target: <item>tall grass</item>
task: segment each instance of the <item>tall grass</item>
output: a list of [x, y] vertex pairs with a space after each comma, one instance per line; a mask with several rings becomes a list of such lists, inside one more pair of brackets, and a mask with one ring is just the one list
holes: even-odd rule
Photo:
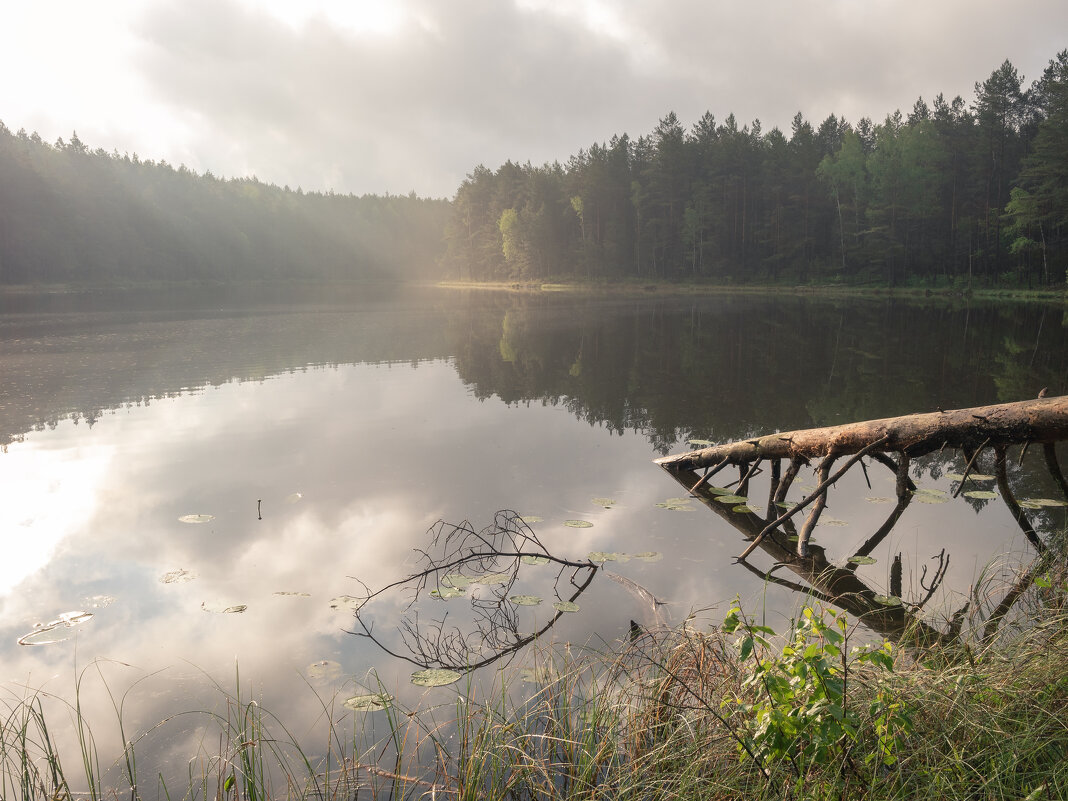
[[[1025, 597], [1026, 621], [1002, 628], [995, 637], [984, 637], [982, 620], [971, 627], [977, 633], [951, 650], [899, 653], [890, 643], [858, 643], [857, 623], [832, 609], [805, 603], [785, 632], [761, 627], [736, 605], [716, 628], [648, 632], [608, 653], [546, 647], [532, 656], [533, 670], [501, 672], [488, 690], [470, 682], [448, 706], [405, 711], [395, 701], [351, 731], [339, 721], [352, 721], [334, 698], [310, 697], [319, 706], [326, 739], [312, 749], [244, 690], [238, 673], [232, 690], [217, 683], [215, 710], [182, 712], [127, 741], [123, 720], [126, 695], [110, 696], [124, 747], [103, 761], [79, 700], [64, 707], [41, 691], [14, 695], [5, 702], [0, 727], [0, 795], [5, 799], [250, 799], [458, 798], [469, 799], [901, 799], [937, 795], [945, 799], [1068, 798], [1068, 587], [1063, 576], [1046, 574]], [[167, 737], [167, 727], [193, 715], [204, 732], [180, 786], [135, 757], [147, 737]], [[55, 732], [73, 721], [78, 749], [69, 759], [59, 753]]]

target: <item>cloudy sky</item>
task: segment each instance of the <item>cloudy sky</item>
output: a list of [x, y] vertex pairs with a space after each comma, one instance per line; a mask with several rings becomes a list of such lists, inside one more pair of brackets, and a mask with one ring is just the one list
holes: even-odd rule
[[449, 197], [476, 163], [495, 168], [506, 159], [537, 163], [560, 160], [615, 133], [646, 134], [672, 109], [688, 127], [706, 111], [786, 129], [797, 110], [816, 124], [832, 112], [854, 121], [910, 108], [918, 95], [974, 98], [974, 86], [1008, 58], [1030, 84], [1059, 50], [1068, 46], [1068, 4], [1062, 0], [1022, 0], [1011, 6], [989, 0], [594, 0], [110, 0], [104, 4], [72, 0], [6, 3], [0, 11], [0, 119], [12, 130], [38, 131], [49, 142], [75, 131], [89, 147], [127, 152], [229, 177], [251, 175], [273, 183], [357, 193], [408, 193]]

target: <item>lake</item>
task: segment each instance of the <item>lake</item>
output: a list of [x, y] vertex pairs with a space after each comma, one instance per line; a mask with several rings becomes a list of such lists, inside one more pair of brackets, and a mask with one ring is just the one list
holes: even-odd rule
[[[407, 682], [414, 668], [355, 635], [350, 598], [410, 574], [436, 520], [488, 527], [499, 509], [525, 515], [549, 552], [580, 561], [592, 552], [646, 556], [606, 562], [612, 571], [663, 600], [665, 623], [718, 621], [736, 596], [775, 625], [787, 620], [802, 598], [733, 563], [745, 543], [739, 532], [699, 505], [680, 502], [686, 492], [651, 460], [687, 448], [689, 440], [729, 441], [767, 432], [1032, 398], [1045, 386], [1051, 395], [1068, 392], [1068, 322], [1060, 305], [740, 294], [699, 297], [611, 297], [348, 286], [298, 289], [242, 288], [0, 298], [0, 538], [0, 655], [9, 698], [33, 689], [70, 701], [81, 676], [81, 702], [109, 766], [119, 739], [112, 699], [125, 696], [126, 736], [189, 710], [218, 710], [221, 689], [258, 700], [303, 737], [315, 738], [327, 705], [340, 720], [344, 697], [382, 686], [412, 708], [451, 702], [456, 688], [420, 689]], [[935, 625], [957, 609], [988, 564], [996, 571], [1031, 558], [1026, 541], [1006, 509], [983, 498], [912, 505], [858, 576], [884, 591], [894, 554], [902, 554], [905, 597], [923, 594], [924, 570], [942, 550], [950, 556], [944, 580], [925, 611]], [[631, 585], [599, 577], [545, 637], [605, 650], [656, 618]], [[832, 562], [845, 560], [887, 516], [894, 475], [874, 469], [843, 481], [815, 535]], [[195, 716], [153, 729], [143, 742], [150, 774], [181, 771], [203, 742], [206, 723]], [[520, 628], [529, 632], [551, 618], [555, 576], [531, 565], [516, 587], [546, 601], [517, 611]], [[926, 489], [949, 492], [964, 462], [947, 453], [914, 465], [913, 478]], [[396, 629], [411, 598], [391, 594], [368, 610], [377, 634], [393, 649], [404, 649]], [[1056, 493], [1034, 454], [1012, 468], [1022, 498]], [[467, 599], [437, 600], [422, 595], [416, 608], [425, 620], [452, 608], [461, 620]], [[1063, 509], [1043, 511], [1047, 527], [1064, 526]], [[798, 491], [816, 483], [807, 470]]]

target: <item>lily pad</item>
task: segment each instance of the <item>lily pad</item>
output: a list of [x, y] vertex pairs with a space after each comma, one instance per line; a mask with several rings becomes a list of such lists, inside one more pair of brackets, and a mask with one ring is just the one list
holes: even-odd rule
[[462, 677], [461, 673], [452, 670], [444, 669], [426, 669], [414, 672], [411, 676], [411, 683], [418, 686], [431, 687], [447, 686], [456, 682]]
[[1020, 502], [1021, 507], [1026, 502], [1030, 508], [1053, 507], [1063, 507], [1068, 506], [1068, 502], [1062, 500], [1047, 498], [1031, 498]]
[[35, 625], [32, 631], [17, 639], [17, 644], [25, 646], [35, 646], [49, 644], [69, 639], [74, 633], [75, 628], [93, 618], [93, 613], [77, 610], [62, 613], [55, 619], [47, 623], [40, 623]]
[[377, 711], [384, 710], [394, 700], [393, 696], [382, 693], [374, 693], [354, 696], [347, 699], [343, 702], [343, 706], [349, 710], [362, 712], [369, 711]]
[[302, 500], [303, 494], [299, 492], [295, 492], [286, 496], [284, 500], [288, 504], [293, 504], [297, 503]]
[[663, 554], [659, 552], [651, 551], [634, 554], [633, 553], [632, 558], [647, 562], [660, 562], [663, 558]]
[[548, 666], [534, 668], [525, 668], [519, 671], [520, 680], [525, 683], [543, 684], [547, 684], [555, 680], [554, 671]]
[[709, 440], [705, 439], [692, 439], [688, 440], [688, 444], [695, 447], [700, 448], [704, 448], [712, 446], [713, 442]]
[[715, 499], [717, 502], [725, 504], [742, 504], [744, 503], [749, 499], [745, 496], [736, 495], [732, 494], [726, 495], [718, 495]]
[[593, 498], [592, 501], [594, 504], [602, 507], [608, 509], [612, 508], [617, 502], [613, 499], [607, 498]]
[[202, 610], [212, 613], [229, 614], [239, 614], [245, 612], [248, 608], [246, 604], [232, 604], [228, 605], [220, 601], [206, 601], [201, 604]]
[[873, 596], [873, 600], [878, 603], [888, 606], [895, 607], [902, 605], [902, 600], [897, 596], [877, 594]]
[[190, 524], [201, 524], [215, 519], [215, 516], [210, 514], [188, 514], [178, 517], [179, 522]]
[[514, 595], [509, 598], [510, 601], [518, 606], [536, 606], [541, 604], [543, 599], [541, 597], [533, 595]]
[[520, 561], [524, 564], [531, 565], [536, 565], [549, 564], [551, 560], [547, 557], [541, 556], [526, 555], [526, 556], [521, 557]]
[[578, 528], [586, 528], [593, 527], [593, 524], [587, 521], [581, 520], [564, 520], [563, 525], [567, 527]]
[[458, 597], [464, 596], [466, 592], [464, 588], [444, 587], [441, 588], [430, 590], [429, 595], [435, 598], [446, 600]]
[[494, 573], [486, 574], [472, 578], [470, 583], [476, 583], [485, 585], [496, 584], [504, 584], [512, 580], [513, 576], [511, 573], [500, 572], [502, 573]]
[[882, 504], [895, 503], [894, 499], [887, 497], [865, 497], [866, 502], [874, 504]]
[[847, 559], [847, 563], [858, 565], [869, 565], [877, 563], [877, 559], [870, 556], [852, 556]]
[[[627, 555], [616, 552], [605, 552], [598, 551], [594, 552], [590, 552], [587, 557], [591, 562], [621, 561], [625, 561], [630, 558]], [[626, 557], [626, 559], [620, 558], [622, 557]]]
[[524, 515], [519, 518], [524, 524], [532, 524], [541, 522], [545, 521], [543, 517], [536, 515]]
[[307, 598], [311, 597], [309, 593], [301, 591], [275, 591], [273, 594], [277, 596], [288, 597], [292, 597]]
[[914, 492], [913, 496], [913, 500], [919, 503], [930, 504], [938, 504], [948, 502], [949, 498], [948, 494], [940, 490], [926, 489], [919, 489]]
[[363, 603], [365, 599], [347, 595], [342, 595], [331, 599], [329, 604], [331, 609], [350, 609], [355, 610]]
[[[976, 473], [971, 473], [967, 475], [969, 480], [977, 481], [990, 481], [995, 479], [995, 476], [991, 475]], [[954, 481], [964, 481], [964, 475], [959, 473], [947, 473], [946, 477]]]
[[160, 583], [168, 584], [186, 582], [193, 580], [196, 576], [193, 572], [183, 569], [176, 569], [162, 574], [159, 579]]
[[655, 505], [659, 508], [663, 508], [672, 511], [679, 511], [690, 512], [696, 510], [685, 500], [678, 502], [659, 502]]
[[306, 669], [307, 676], [312, 679], [327, 681], [335, 679], [341, 676], [342, 672], [342, 667], [340, 663], [330, 660], [322, 660], [309, 665]]
[[[710, 486], [707, 488], [710, 494], [721, 496], [726, 495], [733, 495], [735, 494], [733, 490], [727, 488], [715, 486]], [[687, 498], [682, 500], [688, 500]]]
[[578, 612], [580, 608], [579, 604], [569, 601], [559, 601], [552, 604], [553, 608], [560, 612], [571, 613]]
[[844, 527], [849, 525], [848, 521], [827, 517], [821, 517], [818, 525], [830, 527]]
[[970, 491], [966, 491], [962, 494], [966, 497], [977, 499], [993, 499], [999, 496], [997, 493], [989, 490], [972, 490]]
[[447, 574], [441, 580], [441, 586], [463, 590], [475, 581], [472, 578], [461, 574]]
[[755, 511], [744, 503], [733, 506], [731, 510], [737, 513], [746, 513], [751, 514]]

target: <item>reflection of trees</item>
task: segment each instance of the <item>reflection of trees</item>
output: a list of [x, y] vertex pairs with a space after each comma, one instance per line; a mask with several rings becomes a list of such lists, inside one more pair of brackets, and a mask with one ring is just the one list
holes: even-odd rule
[[[739, 439], [768, 427], [791, 428], [886, 416], [912, 410], [960, 407], [1032, 396], [1045, 385], [1053, 395], [1067, 389], [1068, 347], [1065, 329], [1050, 325], [1042, 306], [973, 304], [966, 306], [869, 299], [844, 302], [801, 297], [737, 295], [689, 299], [595, 300], [571, 297], [500, 295], [467, 299], [450, 320], [449, 332], [457, 357], [457, 370], [480, 398], [495, 395], [509, 403], [536, 400], [565, 406], [581, 419], [619, 431], [642, 430], [658, 450], [665, 453], [681, 438]], [[1017, 357], [1018, 342], [1027, 342], [1026, 358]]]
[[[955, 638], [970, 603], [952, 615], [948, 632], [938, 631], [917, 616], [944, 578], [949, 560], [943, 549], [936, 558], [938, 565], [929, 580], [925, 570], [919, 581], [925, 596], [917, 600], [902, 599], [901, 554], [893, 561], [890, 595], [879, 594], [855, 577], [855, 567], [887, 537], [917, 492], [908, 472], [912, 458], [936, 452], [959, 452], [963, 467], [953, 497], [963, 491], [985, 451], [992, 452], [997, 492], [979, 491], [979, 498], [999, 498], [1039, 557], [1019, 574], [999, 602], [991, 606], [982, 635], [989, 639], [1041, 572], [1049, 568], [1051, 550], [1036, 525], [1041, 518], [1028, 516], [1028, 502], [1019, 503], [1009, 479], [1009, 447], [1020, 446], [1017, 463], [1021, 465], [1032, 442], [1042, 451], [1042, 464], [1061, 496], [1068, 500], [1068, 487], [1058, 461], [1054, 443], [1068, 437], [1068, 397], [1018, 403], [915, 415], [773, 434], [720, 445], [656, 460], [687, 490], [743, 534], [749, 542], [738, 558], [746, 567], [783, 586], [809, 593], [850, 611], [884, 636], [924, 645]], [[809, 542], [836, 482], [857, 465], [867, 475], [865, 457], [895, 472], [897, 503], [883, 524], [854, 552], [849, 567], [836, 567], [826, 559], [824, 549]], [[766, 517], [759, 518], [748, 504], [750, 482], [765, 464], [770, 474]], [[800, 467], [816, 460], [817, 487], [800, 501], [784, 501]], [[762, 574], [746, 561], [758, 547], [775, 558], [775, 566]], [[737, 468], [739, 478], [727, 485], [734, 491], [712, 485], [711, 479], [727, 468]], [[786, 581], [773, 574], [785, 565], [806, 581], [808, 587]], [[803, 525], [795, 529], [795, 518], [808, 509]]]
[[408, 292], [397, 288], [351, 285], [340, 287], [231, 287], [119, 293], [102, 296], [61, 296], [41, 298], [0, 297], [0, 446], [19, 439], [26, 432], [54, 426], [64, 419], [84, 420], [91, 425], [106, 411], [234, 381], [255, 381], [313, 367], [355, 363], [410, 362], [447, 357], [440, 333], [445, 313], [422, 294], [412, 303]]
[[[368, 637], [387, 653], [423, 668], [443, 668], [464, 671], [478, 668], [511, 656], [549, 631], [577, 598], [588, 588], [599, 568], [594, 562], [565, 560], [550, 553], [518, 513], [500, 510], [491, 525], [476, 531], [468, 521], [453, 525], [440, 521], [429, 530], [430, 544], [421, 554], [417, 571], [375, 590], [368, 589], [354, 614], [362, 637]], [[511, 596], [523, 568], [550, 565], [556, 569], [553, 591], [560, 607], [550, 619], [533, 632], [521, 632], [520, 609], [524, 596]], [[406, 654], [389, 648], [382, 634], [376, 633], [371, 615], [373, 603], [397, 595], [410, 596], [397, 628]], [[415, 604], [420, 600], [434, 600], [448, 605], [452, 597], [470, 601], [461, 608], [460, 623], [451, 622], [448, 610], [428, 620], [421, 618]], [[477, 596], [467, 592], [473, 585], [482, 590]]]

